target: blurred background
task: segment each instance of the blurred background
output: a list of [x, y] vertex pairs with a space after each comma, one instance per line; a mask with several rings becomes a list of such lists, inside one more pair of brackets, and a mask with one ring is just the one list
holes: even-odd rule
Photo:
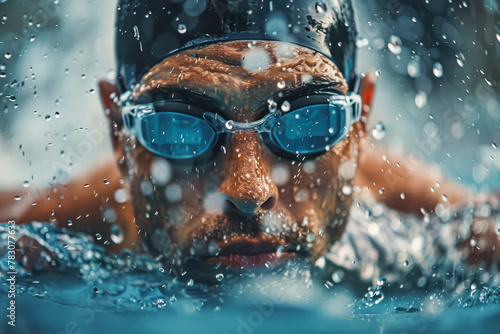
[[[487, 192], [500, 185], [500, 112], [499, 94], [500, 68], [500, 17], [499, 0], [414, 0], [366, 1], [356, 0], [355, 4], [360, 37], [357, 42], [360, 49], [358, 63], [360, 72], [375, 71], [379, 79], [370, 126], [372, 143], [396, 151], [406, 151], [410, 159], [422, 166], [421, 162], [427, 161], [454, 180], [476, 190]], [[96, 85], [100, 79], [114, 80], [114, 59], [113, 36], [115, 0], [72, 1], [68, 0], [0, 0], [0, 190], [19, 188], [25, 185], [45, 186], [54, 182], [65, 182], [68, 178], [91, 168], [112, 154], [108, 135]]]

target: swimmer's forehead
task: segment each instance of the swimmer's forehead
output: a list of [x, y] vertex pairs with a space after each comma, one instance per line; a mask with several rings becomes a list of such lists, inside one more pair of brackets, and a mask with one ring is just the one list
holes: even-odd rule
[[186, 91], [210, 100], [221, 109], [231, 114], [236, 121], [241, 119], [250, 120], [260, 114], [262, 105], [268, 99], [282, 92], [292, 93], [307, 86], [317, 85], [334, 87], [346, 94], [348, 84], [334, 63], [319, 53], [287, 42], [261, 41], [233, 41], [225, 43], [214, 44], [201, 48], [184, 51], [168, 58], [156, 65], [145, 75], [134, 91], [133, 98], [157, 92]]

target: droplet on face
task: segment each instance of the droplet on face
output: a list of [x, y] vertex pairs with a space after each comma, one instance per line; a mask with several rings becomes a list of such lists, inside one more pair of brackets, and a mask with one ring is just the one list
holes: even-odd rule
[[277, 104], [275, 100], [271, 98], [270, 97], [267, 101], [268, 105], [268, 108], [271, 113], [276, 112], [277, 108]]
[[291, 106], [289, 101], [284, 101], [281, 106], [281, 110], [286, 113], [286, 112], [290, 111]]
[[143, 180], [145, 181], [142, 181], [140, 186], [142, 194], [145, 196], [151, 196], [153, 192], [153, 187], [152, 183], [148, 180]]
[[164, 186], [170, 181], [172, 172], [170, 164], [164, 159], [158, 157], [153, 160], [150, 171], [151, 173], [153, 183], [160, 186]]
[[305, 173], [310, 174], [314, 173], [316, 170], [316, 163], [310, 159], [303, 164], [303, 169]]
[[350, 185], [344, 185], [342, 188], [342, 193], [347, 196], [350, 196], [352, 193], [352, 186]]
[[271, 178], [276, 185], [279, 186], [283, 186], [289, 181], [290, 177], [290, 171], [288, 167], [284, 165], [276, 165], [271, 172]]
[[306, 237], [306, 242], [309, 243], [314, 243], [316, 240], [316, 236], [313, 232], [309, 232]]
[[309, 193], [308, 191], [304, 189], [300, 189], [295, 193], [294, 198], [297, 203], [301, 203], [307, 201], [309, 198]]
[[187, 28], [185, 24], [179, 24], [178, 27], [177, 31], [181, 34], [185, 34], [187, 32]]
[[401, 46], [402, 43], [400, 38], [398, 37], [399, 36], [391, 35], [389, 39], [388, 48], [393, 54], [398, 55], [400, 54], [402, 49]]
[[254, 48], [246, 51], [243, 55], [242, 61], [242, 65], [247, 71], [252, 72], [256, 71], [259, 72], [264, 71], [268, 68], [271, 63], [271, 59], [268, 53], [264, 49], [258, 48]]
[[380, 187], [379, 194], [383, 194], [385, 191], [386, 190], [382, 187], [381, 189]]
[[166, 188], [165, 193], [166, 197], [169, 202], [174, 203], [179, 202], [182, 198], [182, 188], [177, 184], [171, 184]]
[[374, 139], [379, 140], [383, 139], [385, 136], [386, 132], [384, 124], [382, 122], [378, 122], [374, 127], [372, 131], [372, 135]]

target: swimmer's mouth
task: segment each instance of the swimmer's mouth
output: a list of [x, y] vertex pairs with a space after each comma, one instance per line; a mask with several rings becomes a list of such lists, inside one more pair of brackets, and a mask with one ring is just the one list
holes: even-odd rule
[[296, 257], [295, 251], [289, 248], [286, 248], [280, 244], [258, 240], [247, 240], [241, 241], [237, 241], [221, 246], [217, 255], [215, 256], [208, 257], [207, 260], [210, 264], [219, 265], [236, 269], [243, 269], [266, 266], [271, 266], [285, 261], [292, 258]]

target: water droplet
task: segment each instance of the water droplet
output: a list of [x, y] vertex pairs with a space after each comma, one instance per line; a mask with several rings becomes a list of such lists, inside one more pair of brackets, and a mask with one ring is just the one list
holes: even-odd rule
[[497, 149], [498, 147], [496, 143], [494, 142], [492, 142], [492, 145], [493, 149]]
[[224, 274], [220, 273], [215, 276], [217, 280], [217, 281], [221, 282], [224, 278]]
[[435, 77], [439, 78], [443, 76], [443, 67], [441, 63], [437, 62], [433, 64], [433, 73]]
[[352, 193], [352, 186], [350, 185], [344, 185], [342, 188], [342, 193], [347, 196], [351, 195]]
[[278, 186], [283, 186], [289, 181], [290, 177], [290, 171], [288, 167], [284, 165], [280, 165], [275, 166], [271, 172], [271, 178], [274, 183]]
[[102, 239], [102, 235], [100, 233], [96, 233], [98, 234], [95, 234], [96, 240], [98, 240], [98, 241]]
[[315, 5], [316, 12], [319, 14], [323, 14], [326, 13], [327, 9], [327, 6], [325, 2], [321, 0], [318, 0]]
[[392, 35], [391, 35], [389, 39], [388, 47], [391, 52], [396, 55], [398, 55], [400, 54], [402, 49], [401, 46], [402, 43], [400, 38], [398, 36]]
[[152, 180], [155, 185], [164, 186], [170, 181], [172, 173], [172, 168], [167, 160], [157, 157], [153, 161], [150, 169]]
[[316, 240], [316, 236], [313, 232], [309, 232], [306, 237], [306, 242], [309, 243], [314, 243]]
[[135, 39], [140, 40], [140, 35], [138, 27], [135, 24], [133, 27], [134, 34], [134, 38], [137, 38]]
[[124, 238], [124, 233], [123, 231], [118, 225], [114, 224], [111, 228], [111, 233], [110, 237], [112, 242], [116, 244], [120, 244], [123, 242]]
[[405, 267], [409, 266], [409, 261], [407, 260], [405, 260], [403, 264]]
[[10, 59], [12, 55], [10, 54], [12, 53], [9, 52], [5, 53], [5, 57], [6, 59]]
[[60, 112], [55, 112], [55, 118], [59, 118], [60, 116]]
[[178, 27], [177, 31], [181, 34], [183, 34], [187, 32], [187, 28], [186, 25], [182, 24], [179, 24]]
[[320, 235], [318, 236], [323, 236], [325, 232], [325, 230], [323, 229], [321, 229], [318, 234]]
[[464, 67], [465, 61], [465, 57], [462, 52], [458, 52], [456, 55], [457, 60], [457, 64], [461, 67]]
[[35, 41], [35, 37], [36, 36], [32, 35], [29, 40], [31, 41], [29, 42], [34, 42]]
[[20, 195], [16, 195], [15, 194], [14, 199], [17, 201], [21, 200], [21, 196]]
[[381, 70], [376, 70], [375, 73], [375, 74], [378, 78], [381, 74]]
[[385, 127], [383, 123], [382, 122], [378, 122], [374, 127], [372, 131], [372, 135], [376, 140], [380, 140], [384, 138], [386, 133]]
[[291, 106], [289, 101], [284, 101], [281, 106], [281, 110], [284, 112], [286, 112], [290, 111]]
[[259, 48], [254, 48], [244, 52], [243, 57], [241, 64], [247, 71], [252, 72], [256, 71], [259, 72], [265, 71], [269, 67], [271, 63], [271, 59], [267, 51], [263, 49]]
[[51, 119], [51, 116], [50, 115], [46, 115], [45, 118], [45, 119], [48, 123]]
[[235, 123], [231, 120], [230, 120], [225, 123], [225, 126], [228, 130], [232, 130], [234, 126], [233, 124]]
[[400, 198], [404, 200], [405, 199], [405, 195], [406, 194], [402, 193], [400, 194]]
[[477, 240], [475, 238], [471, 238], [470, 241], [470, 243], [471, 247], [475, 247], [477, 243]]
[[279, 81], [277, 85], [279, 89], [284, 89], [286, 86], [286, 82], [284, 81]]
[[157, 306], [159, 309], [163, 309], [167, 305], [164, 299], [160, 298], [156, 301]]
[[427, 104], [427, 95], [425, 92], [421, 91], [420, 91], [416, 94], [415, 99], [415, 103], [418, 108], [421, 109]]
[[443, 193], [442, 198], [444, 202], [448, 202], [448, 197], [444, 194]]
[[194, 280], [193, 279], [189, 279], [188, 283], [187, 281], [187, 286], [191, 287], [192, 286], [194, 285]]
[[26, 188], [28, 188], [30, 185], [29, 181], [24, 181], [23, 183], [23, 187]]
[[383, 194], [385, 190], [383, 187], [381, 189], [380, 187], [379, 194]]
[[358, 48], [360, 48], [367, 47], [369, 44], [369, 40], [367, 38], [359, 37], [358, 37], [356, 41], [356, 44]]
[[377, 284], [378, 286], [382, 286], [386, 284], [387, 280], [387, 278], [386, 277], [382, 277], [378, 279]]
[[271, 113], [276, 112], [277, 108], [277, 103], [273, 100], [275, 99], [269, 98], [267, 102], [268, 102], [268, 108]]
[[332, 275], [332, 279], [334, 283], [341, 283], [344, 277], [344, 271], [340, 269], [336, 270], [335, 270]]

